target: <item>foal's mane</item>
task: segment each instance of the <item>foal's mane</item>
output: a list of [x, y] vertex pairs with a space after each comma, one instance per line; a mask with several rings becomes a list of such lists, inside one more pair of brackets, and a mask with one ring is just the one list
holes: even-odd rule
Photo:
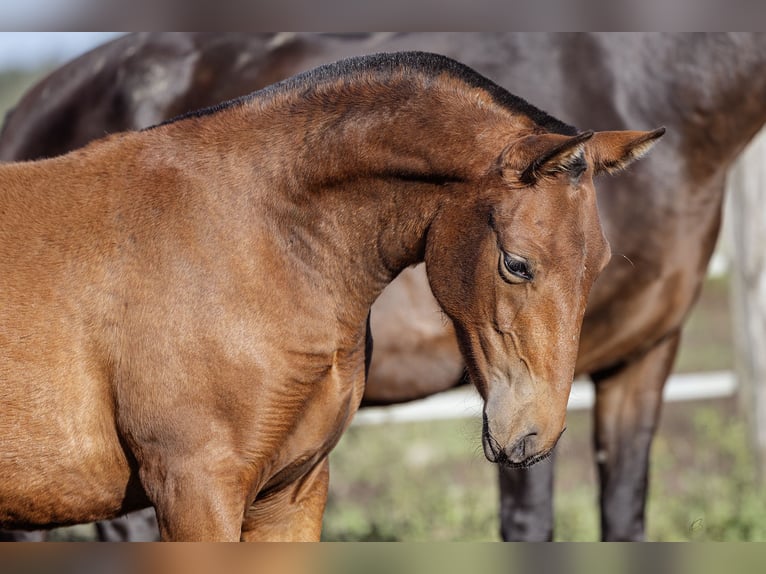
[[525, 115], [547, 131], [567, 135], [577, 135], [577, 129], [553, 117], [519, 97], [509, 92], [465, 65], [445, 56], [423, 52], [394, 52], [377, 54], [352, 58], [321, 66], [286, 79], [254, 92], [213, 106], [186, 113], [163, 122], [159, 126], [177, 122], [185, 119], [204, 117], [232, 107], [239, 106], [257, 99], [267, 99], [284, 93], [309, 92], [318, 85], [338, 80], [368, 77], [373, 74], [379, 77], [404, 72], [412, 73], [431, 80], [445, 73], [471, 87], [481, 89], [491, 97], [495, 103], [515, 113]]

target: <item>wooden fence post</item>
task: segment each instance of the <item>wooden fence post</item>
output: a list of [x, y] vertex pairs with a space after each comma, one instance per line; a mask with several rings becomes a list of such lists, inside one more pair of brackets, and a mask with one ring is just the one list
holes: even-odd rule
[[749, 429], [751, 445], [754, 450], [758, 474], [762, 483], [766, 482], [766, 130], [762, 130], [750, 144], [731, 169], [727, 185], [731, 248], [730, 272], [731, 282], [731, 307], [733, 324], [735, 364], [742, 410], [745, 414]]

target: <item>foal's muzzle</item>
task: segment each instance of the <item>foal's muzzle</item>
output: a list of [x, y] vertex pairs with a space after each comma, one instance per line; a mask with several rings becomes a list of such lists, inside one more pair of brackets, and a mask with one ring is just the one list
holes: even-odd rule
[[549, 457], [558, 442], [558, 438], [552, 447], [541, 451], [539, 436], [535, 430], [524, 435], [511, 446], [504, 448], [492, 435], [489, 428], [486, 412], [483, 416], [482, 441], [485, 456], [491, 462], [513, 468], [526, 468]]

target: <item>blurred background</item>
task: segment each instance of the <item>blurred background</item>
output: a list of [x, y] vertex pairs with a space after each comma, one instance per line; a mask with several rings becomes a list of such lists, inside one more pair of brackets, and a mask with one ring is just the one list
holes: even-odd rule
[[[331, 486], [323, 536], [325, 540], [498, 541], [498, 492], [494, 466], [487, 463], [480, 447], [480, 420], [475, 407], [474, 391], [458, 391], [449, 398], [453, 407], [429, 417], [430, 408], [371, 410], [360, 415], [331, 456]], [[757, 483], [753, 459], [733, 384], [733, 355], [728, 293], [729, 279], [724, 247], [719, 247], [701, 297], [687, 326], [675, 372], [679, 374], [707, 374], [722, 383], [704, 397], [692, 394], [665, 404], [661, 426], [653, 448], [647, 538], [654, 541], [707, 540], [766, 540], [766, 499]], [[585, 542], [599, 538], [595, 465], [592, 457], [588, 385], [576, 387], [567, 430], [558, 447], [556, 481], [556, 539]], [[92, 47], [115, 37], [117, 33], [17, 33], [0, 33], [0, 118], [27, 89], [51, 70]], [[94, 535], [90, 525], [58, 531], [58, 539], [88, 539]]]
[[[113, 32], [0, 32], [0, 117], [4, 117], [6, 111], [12, 107], [25, 90], [48, 73], [63, 63], [76, 57], [94, 47], [117, 37], [123, 33]], [[13, 3], [20, 6], [24, 3]]]

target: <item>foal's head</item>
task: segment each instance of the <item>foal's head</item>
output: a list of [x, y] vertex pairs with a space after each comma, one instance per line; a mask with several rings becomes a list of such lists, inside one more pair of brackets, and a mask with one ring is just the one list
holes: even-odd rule
[[541, 132], [516, 138], [508, 143], [484, 176], [473, 184], [469, 203], [445, 203], [429, 231], [426, 263], [433, 292], [443, 309], [453, 320], [470, 375], [484, 400], [483, 450], [490, 461], [526, 467], [548, 455], [564, 430], [567, 403], [574, 373], [580, 330], [588, 296], [594, 281], [610, 259], [610, 249], [600, 226], [593, 180], [595, 173], [620, 169], [644, 153], [665, 130], [650, 132], [587, 132], [575, 135]]

